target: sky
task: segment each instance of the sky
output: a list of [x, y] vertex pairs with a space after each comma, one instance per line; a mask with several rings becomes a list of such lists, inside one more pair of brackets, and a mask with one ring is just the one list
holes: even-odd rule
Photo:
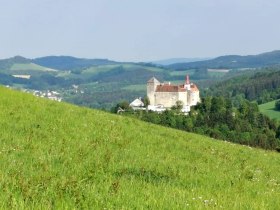
[[235, 54], [242, 55], [256, 54], [280, 49], [280, 29], [279, 25], [280, 15], [280, 0], [274, 0], [0, 0], [0, 24], [1, 28], [0, 37], [0, 58], [6, 58], [18, 55], [31, 58], [53, 55], [67, 55], [86, 58], [106, 58], [118, 61], [151, 61], [172, 58], [183, 58], [212, 57]]

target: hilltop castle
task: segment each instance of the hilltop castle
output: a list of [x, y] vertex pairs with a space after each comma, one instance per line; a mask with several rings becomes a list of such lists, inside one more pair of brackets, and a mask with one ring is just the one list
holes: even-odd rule
[[147, 95], [150, 101], [150, 105], [148, 108], [149, 110], [158, 111], [161, 109], [170, 108], [175, 105], [177, 101], [181, 101], [183, 103], [183, 107], [182, 112], [188, 112], [190, 111], [190, 107], [195, 105], [199, 102], [200, 102], [199, 90], [195, 84], [191, 83], [190, 82], [188, 74], [186, 77], [185, 83], [181, 85], [174, 85], [169, 82], [170, 83], [161, 83], [154, 77], [151, 78], [147, 83]]

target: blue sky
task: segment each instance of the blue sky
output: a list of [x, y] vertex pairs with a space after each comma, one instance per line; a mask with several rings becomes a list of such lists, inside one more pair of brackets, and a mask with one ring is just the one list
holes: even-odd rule
[[70, 55], [78, 57], [95, 58], [107, 58], [120, 61], [147, 61], [179, 57], [212, 57], [229, 54], [239, 54], [244, 55], [253, 54], [280, 49], [280, 29], [279, 25], [280, 15], [280, 1], [276, 0], [136, 0], [29, 0], [0, 0], [0, 22], [1, 26], [0, 41], [0, 58], [5, 58], [20, 55], [31, 58], [49, 55]]

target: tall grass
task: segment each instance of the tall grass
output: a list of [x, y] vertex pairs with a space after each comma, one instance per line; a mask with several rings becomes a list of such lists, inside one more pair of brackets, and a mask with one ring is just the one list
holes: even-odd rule
[[146, 123], [129, 118], [109, 114], [104, 112], [82, 108], [67, 104], [54, 102], [34, 97], [30, 95], [0, 88], [0, 190], [0, 209], [76, 209], [80, 208], [109, 209], [189, 209], [221, 208], [226, 209], [277, 209], [280, 205], [280, 155], [276, 153], [242, 146], [215, 140], [202, 136], [166, 128]]

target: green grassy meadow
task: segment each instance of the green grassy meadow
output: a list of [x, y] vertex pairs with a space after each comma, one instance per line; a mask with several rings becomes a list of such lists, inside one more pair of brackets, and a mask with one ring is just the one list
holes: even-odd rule
[[104, 73], [105, 72], [111, 71], [113, 69], [119, 67], [119, 65], [106, 65], [102, 66], [94, 66], [86, 69], [81, 72], [85, 75], [95, 75], [102, 72]]
[[263, 104], [259, 105], [259, 108], [261, 112], [269, 117], [269, 118], [274, 119], [280, 120], [280, 112], [275, 110], [275, 108], [274, 110], [276, 100]]
[[169, 73], [173, 76], [182, 76], [182, 77], [184, 80], [187, 74], [191, 76], [192, 75], [194, 75], [195, 71], [196, 70], [187, 70], [183, 71], [173, 71]]
[[58, 71], [53, 69], [52, 69], [41, 66], [33, 63], [29, 63], [23, 64], [16, 63], [15, 65], [14, 63], [10, 69], [12, 71], [44, 71], [42, 72], [47, 71], [53, 72]]
[[117, 64], [112, 64], [112, 65], [94, 66], [86, 69], [82, 71], [82, 75], [86, 76], [91, 75], [96, 75], [100, 73], [103, 73], [113, 71], [119, 68], [123, 69], [125, 71], [136, 71], [145, 69], [146, 70], [152, 72], [162, 72], [163, 70], [163, 69], [155, 67], [150, 67], [134, 64], [121, 64], [123, 65]]
[[221, 141], [194, 134], [171, 129], [147, 123], [119, 115], [113, 115], [105, 112], [83, 108], [64, 103], [60, 103], [38, 98], [28, 94], [0, 88], [0, 125], [1, 129], [0, 140], [0, 209], [157, 209], [278, 209], [280, 205], [280, 154]]
[[208, 75], [212, 78], [221, 78], [228, 74], [228, 72], [208, 72]]

